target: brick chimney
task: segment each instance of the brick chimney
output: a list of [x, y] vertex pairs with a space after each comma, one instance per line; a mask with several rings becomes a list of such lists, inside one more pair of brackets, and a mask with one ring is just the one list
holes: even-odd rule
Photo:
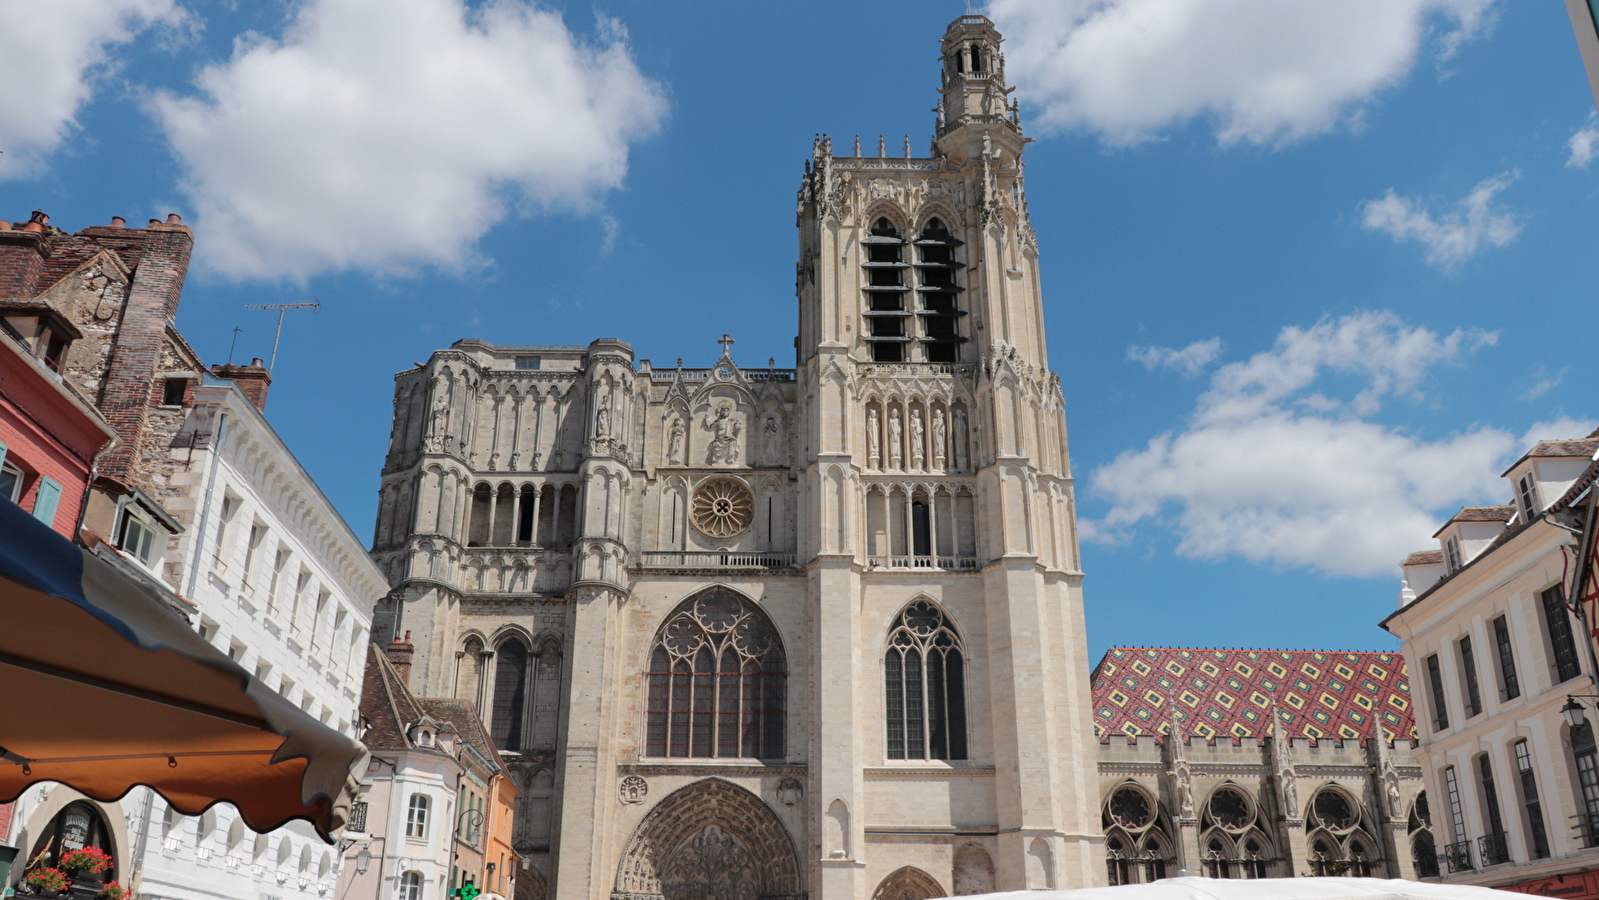
[[37, 295], [45, 261], [49, 254], [49, 246], [46, 242], [43, 225], [48, 222], [48, 216], [36, 210], [31, 220], [24, 225], [12, 226], [8, 223], [0, 232], [0, 298], [31, 298]]
[[409, 679], [414, 651], [414, 646], [410, 641], [411, 633], [408, 629], [404, 634], [403, 639], [397, 639], [390, 643], [386, 651], [388, 657], [400, 678], [403, 685], [409, 688]]
[[232, 380], [252, 403], [260, 410], [264, 410], [271, 379], [261, 358], [254, 358], [250, 365], [242, 366], [227, 364], [212, 365], [212, 373], [221, 378]]

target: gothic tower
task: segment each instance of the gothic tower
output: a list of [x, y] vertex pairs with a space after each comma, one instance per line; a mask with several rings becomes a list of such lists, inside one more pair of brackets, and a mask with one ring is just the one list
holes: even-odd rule
[[[828, 898], [871, 895], [882, 854], [901, 855], [918, 842], [961, 850], [961, 839], [925, 824], [951, 817], [953, 833], [992, 834], [994, 889], [1092, 885], [1101, 875], [1096, 788], [1088, 777], [1096, 751], [1091, 725], [1075, 516], [1060, 383], [1047, 366], [1037, 252], [1023, 186], [1024, 137], [1005, 82], [999, 34], [984, 16], [968, 15], [953, 22], [944, 37], [937, 128], [931, 157], [891, 156], [880, 139], [876, 156], [838, 156], [829, 137], [819, 137], [799, 196], [800, 391], [805, 408], [801, 479], [809, 498], [799, 547], [817, 606], [810, 650], [826, 687], [817, 695], [809, 757], [821, 833], [828, 836], [815, 887]], [[946, 701], [956, 688], [909, 629], [891, 624], [908, 590], [928, 599], [963, 645], [966, 744], [937, 746], [938, 729], [955, 727], [911, 706]]]
[[726, 334], [710, 367], [655, 366], [615, 338], [580, 346], [510, 346], [463, 339], [396, 377], [394, 429], [382, 479], [374, 555], [396, 586], [375, 616], [378, 641], [412, 633], [411, 691], [474, 701], [518, 784], [516, 900], [681, 900], [710, 884], [731, 898], [926, 898], [996, 890], [1093, 885], [1104, 877], [1074, 510], [1060, 384], [1047, 368], [1036, 249], [1022, 188], [1023, 133], [1005, 85], [1001, 38], [984, 16], [962, 16], [944, 36], [938, 128], [930, 156], [835, 155], [830, 138], [818, 137], [799, 192], [797, 367], [741, 366]]

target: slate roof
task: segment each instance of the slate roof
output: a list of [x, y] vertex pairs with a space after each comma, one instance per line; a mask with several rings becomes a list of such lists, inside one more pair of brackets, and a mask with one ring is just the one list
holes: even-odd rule
[[485, 730], [474, 704], [467, 700], [440, 698], [419, 698], [415, 700], [425, 712], [440, 723], [448, 722], [462, 739], [482, 756], [503, 772], [505, 765]]
[[1582, 439], [1557, 440], [1537, 442], [1534, 447], [1517, 460], [1501, 474], [1507, 475], [1528, 458], [1571, 458], [1575, 457], [1592, 458], [1599, 449], [1599, 428]]
[[362, 742], [371, 750], [406, 750], [414, 747], [407, 734], [407, 726], [420, 721], [425, 713], [401, 679], [383, 649], [376, 643], [367, 643], [367, 659], [360, 703], [360, 714], [367, 723], [367, 729], [361, 736]]
[[1458, 522], [1508, 522], [1517, 512], [1516, 506], [1512, 504], [1492, 506], [1470, 506], [1464, 507], [1447, 521], [1440, 528], [1432, 537], [1437, 537], [1452, 524]]
[[1404, 566], [1425, 565], [1436, 565], [1444, 563], [1443, 550], [1427, 550], [1410, 553], [1400, 565]]
[[1107, 651], [1092, 675], [1095, 734], [1104, 743], [1114, 735], [1138, 736], [1168, 733], [1174, 715], [1181, 738], [1256, 740], [1271, 736], [1270, 711], [1277, 708], [1287, 736], [1314, 739], [1363, 740], [1377, 736], [1379, 723], [1388, 736], [1414, 741], [1417, 735], [1405, 661], [1400, 653], [1327, 651], [1114, 647]]

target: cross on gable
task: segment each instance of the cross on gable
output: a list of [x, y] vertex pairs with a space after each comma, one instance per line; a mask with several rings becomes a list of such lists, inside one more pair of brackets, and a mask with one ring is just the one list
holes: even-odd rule
[[732, 344], [736, 343], [735, 339], [732, 339], [729, 334], [725, 333], [717, 342], [723, 347], [722, 356], [730, 356], [730, 348]]

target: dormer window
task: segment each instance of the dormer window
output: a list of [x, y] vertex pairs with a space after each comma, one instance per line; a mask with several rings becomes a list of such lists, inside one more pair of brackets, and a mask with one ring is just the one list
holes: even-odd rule
[[1533, 473], [1529, 471], [1521, 476], [1517, 481], [1517, 493], [1522, 515], [1524, 522], [1531, 522], [1541, 513], [1541, 506], [1538, 499], [1537, 485]]
[[42, 300], [0, 301], [0, 327], [52, 371], [61, 372], [66, 353], [71, 343], [82, 336], [81, 332], [57, 310]]
[[1461, 569], [1463, 565], [1459, 540], [1458, 536], [1452, 535], [1445, 540], [1444, 547], [1445, 562], [1448, 572], [1452, 574]]

